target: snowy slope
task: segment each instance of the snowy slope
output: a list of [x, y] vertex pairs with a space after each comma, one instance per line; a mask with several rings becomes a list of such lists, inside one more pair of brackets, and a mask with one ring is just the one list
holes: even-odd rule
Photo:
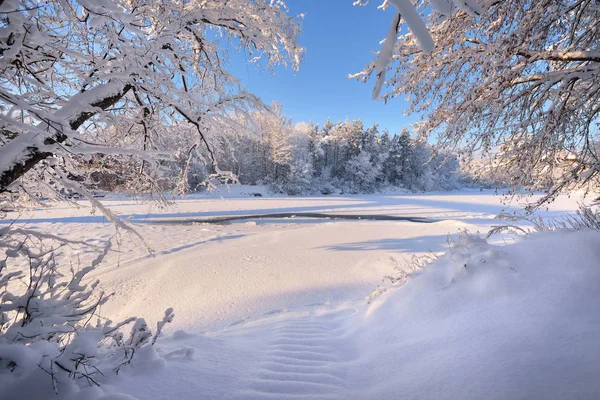
[[[505, 247], [491, 246], [481, 239], [462, 240], [450, 253], [409, 280], [406, 286], [384, 296], [367, 311], [357, 334], [359, 348], [367, 348], [375, 342], [381, 348], [370, 352], [354, 370], [355, 376], [362, 376], [367, 387], [362, 398], [382, 398], [563, 399], [567, 398], [588, 399], [599, 398], [600, 384], [596, 377], [600, 367], [600, 236], [597, 231], [537, 234]], [[386, 371], [386, 366], [394, 365], [393, 372]]]
[[[487, 232], [490, 227], [499, 223], [494, 217], [505, 208], [491, 192], [468, 191], [438, 194], [398, 194], [331, 197], [271, 197], [251, 198], [246, 194], [257, 189], [231, 186], [232, 192], [223, 191], [212, 195], [201, 195], [179, 200], [170, 208], [162, 209], [127, 199], [106, 200], [105, 204], [124, 219], [131, 221], [156, 254], [151, 257], [137, 238], [127, 234], [121, 237], [119, 251], [112, 253], [94, 274], [108, 292], [116, 292], [113, 299], [101, 312], [114, 319], [137, 315], [153, 322], [161, 318], [165, 308], [173, 307], [177, 314], [172, 329], [212, 329], [274, 310], [330, 301], [364, 298], [396, 268], [403, 268], [412, 256], [446, 251], [446, 238], [463, 230]], [[102, 215], [90, 214], [88, 203], [82, 202], [79, 210], [70, 205], [32, 211], [21, 216], [24, 226], [76, 239], [93, 237], [92, 243], [99, 243], [114, 235], [114, 227]], [[325, 212], [341, 214], [376, 214], [431, 218], [439, 222], [424, 224], [390, 221], [342, 221], [288, 218], [247, 221], [223, 225], [178, 225], [170, 222], [200, 217], [205, 218], [227, 215], [265, 214], [273, 212]], [[574, 200], [563, 198], [553, 204], [553, 215], [578, 208]], [[94, 254], [74, 254], [84, 265]]]
[[[154, 353], [141, 358], [116, 381], [99, 389], [88, 389], [74, 398], [94, 398], [109, 389], [142, 399], [257, 398], [517, 398], [587, 397], [600, 392], [587, 373], [598, 369], [595, 337], [600, 333], [597, 300], [598, 235], [587, 231], [566, 235], [536, 235], [513, 244], [514, 236], [502, 235], [487, 243], [475, 240], [454, 247], [451, 254], [410, 278], [405, 286], [393, 286], [368, 305], [367, 298], [378, 285], [390, 286], [382, 277], [410, 267], [411, 256], [445, 252], [448, 235], [456, 239], [459, 231], [484, 232], [500, 222], [493, 217], [506, 208], [489, 192], [467, 191], [459, 193], [418, 195], [410, 194], [296, 198], [274, 197], [248, 198], [246, 193], [232, 193], [226, 198], [199, 196], [177, 201], [173, 209], [159, 210], [125, 199], [107, 200], [109, 208], [132, 222], [156, 253], [151, 257], [134, 237], [122, 236], [120, 252], [113, 254], [95, 273], [106, 290], [116, 294], [101, 312], [115, 321], [134, 314], [156, 322], [167, 307], [174, 307], [176, 316]], [[65, 207], [32, 211], [20, 217], [29, 227], [70, 237], [93, 236], [105, 241], [114, 231], [111, 225], [85, 208]], [[349, 221], [303, 219], [262, 219], [221, 225], [172, 223], [192, 218], [279, 212], [333, 212], [341, 214], [381, 214], [433, 218], [437, 222]], [[550, 216], [577, 209], [575, 200], [561, 197], [545, 215]], [[84, 261], [89, 254], [74, 254]], [[520, 209], [515, 202], [509, 211]]]
[[361, 301], [306, 307], [269, 315], [210, 334], [189, 337], [179, 334], [163, 342], [163, 353], [179, 350], [179, 356], [170, 356], [165, 370], [134, 376], [118, 385], [119, 390], [143, 399], [196, 398], [233, 399], [364, 399], [378, 398], [460, 399], [532, 399], [597, 398], [600, 388], [596, 375], [600, 367], [600, 313], [598, 309], [600, 273], [600, 234], [595, 232], [537, 234], [505, 247], [490, 245], [484, 240], [471, 237], [455, 245], [451, 252], [408, 280], [404, 286], [390, 289], [371, 304]]

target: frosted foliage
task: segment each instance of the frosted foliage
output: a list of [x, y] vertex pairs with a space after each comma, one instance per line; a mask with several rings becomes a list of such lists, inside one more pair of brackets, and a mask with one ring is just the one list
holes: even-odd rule
[[[106, 303], [110, 296], [99, 289], [99, 281], [87, 277], [110, 251], [111, 242], [103, 246], [97, 246], [56, 236], [18, 228], [6, 227], [0, 230], [0, 380], [3, 384], [3, 394], [11, 398], [27, 397], [43, 399], [58, 393], [62, 396], [88, 386], [98, 386], [113, 374], [130, 364], [136, 354], [153, 351], [150, 347], [154, 345], [165, 324], [173, 320], [173, 309], [167, 309], [154, 334], [143, 319], [133, 317], [117, 323], [97, 317], [98, 307]], [[87, 266], [76, 266], [64, 252], [65, 248], [77, 251], [97, 253], [96, 258]]]
[[347, 165], [347, 169], [352, 177], [352, 191], [368, 193], [373, 192], [376, 186], [376, 179], [381, 170], [381, 166], [372, 164], [370, 154], [363, 152], [358, 155], [351, 158]]
[[197, 158], [217, 173], [221, 172], [214, 154], [219, 132], [233, 124], [229, 117], [233, 111], [243, 112], [263, 103], [245, 90], [226, 68], [227, 48], [231, 45], [250, 55], [251, 61], [267, 68], [280, 64], [298, 68], [304, 50], [295, 43], [299, 32], [299, 19], [288, 16], [283, 1], [219, 0], [152, 1], [140, 0], [59, 0], [40, 3], [33, 0], [6, 0], [0, 3], [0, 163], [0, 192], [29, 188], [25, 182], [14, 183], [24, 176], [49, 184], [58, 180], [56, 170], [60, 169], [69, 179], [82, 180], [81, 168], [88, 172], [104, 163], [129, 163], [137, 176], [148, 185], [158, 187], [164, 162], [186, 164], [181, 159]]
[[[460, 151], [466, 164], [471, 158], [486, 159], [493, 173], [512, 187], [544, 188], [548, 190], [547, 201], [561, 191], [579, 187], [590, 189], [599, 185], [600, 170], [598, 138], [600, 103], [600, 25], [600, 9], [595, 2], [574, 0], [560, 2], [520, 0], [498, 1], [479, 0], [425, 0], [416, 2], [415, 9], [422, 15], [435, 45], [429, 53], [411, 24], [409, 32], [392, 38], [396, 46], [390, 51], [390, 33], [378, 58], [352, 77], [364, 81], [375, 74], [375, 94], [385, 100], [395, 97], [406, 97], [410, 103], [410, 111], [425, 116], [416, 126], [416, 133], [423, 138], [434, 137], [442, 148]], [[386, 1], [384, 5], [403, 5], [401, 1]], [[389, 75], [384, 86], [385, 72]]]
[[267, 184], [275, 192], [295, 195], [315, 193], [328, 194], [335, 192], [369, 193], [391, 187], [402, 187], [412, 190], [451, 190], [459, 187], [460, 168], [456, 156], [445, 152], [437, 154], [429, 146], [416, 143], [407, 130], [400, 135], [391, 135], [386, 131], [380, 132], [376, 125], [365, 128], [361, 120], [357, 120], [334, 123], [327, 121], [322, 127], [302, 124], [294, 126], [281, 115], [281, 108], [276, 104], [270, 112], [254, 112], [248, 117], [239, 117], [239, 128], [223, 132], [224, 143], [223, 152], [219, 157], [224, 168], [234, 171], [241, 184]]

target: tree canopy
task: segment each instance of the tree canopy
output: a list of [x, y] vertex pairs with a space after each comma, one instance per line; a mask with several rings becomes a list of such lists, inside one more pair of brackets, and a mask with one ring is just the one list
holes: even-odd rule
[[[28, 174], [40, 182], [76, 179], [77, 171], [68, 163], [71, 158], [89, 158], [91, 154], [136, 156], [143, 160], [141, 171], [148, 175], [161, 158], [169, 158], [173, 154], [160, 145], [161, 141], [175, 141], [163, 137], [166, 125], [188, 124], [196, 134], [192, 146], [209, 148], [209, 161], [218, 169], [211, 147], [217, 133], [229, 124], [230, 111], [243, 111], [262, 104], [258, 98], [247, 92], [226, 68], [227, 46], [232, 44], [242, 51], [247, 51], [254, 61], [265, 67], [282, 64], [297, 68], [305, 50], [296, 43], [300, 29], [298, 18], [289, 16], [283, 1], [222, 0], [54, 0], [43, 2], [32, 0], [0, 0], [0, 193], [14, 189], [18, 180], [35, 167], [37, 174]], [[107, 132], [102, 140], [95, 140], [99, 132]]]
[[[401, 19], [405, 17], [399, 4], [405, 7], [409, 0], [395, 0], [388, 3], [395, 5], [398, 11], [378, 60], [370, 62], [363, 71], [352, 76], [364, 81], [374, 74], [377, 79], [374, 95], [385, 99], [403, 96], [410, 100], [410, 111], [425, 116], [415, 127], [421, 138], [435, 138], [442, 148], [461, 151], [463, 158], [489, 157], [497, 172], [509, 177], [508, 181], [515, 187], [546, 187], [550, 198], [561, 190], [598, 184], [600, 169], [598, 138], [600, 103], [600, 9], [597, 2], [590, 0], [536, 1], [528, 0], [474, 1], [442, 0], [418, 1], [416, 7], [425, 21], [434, 46], [430, 46], [426, 36], [409, 16], [405, 18], [411, 31], [397, 38]], [[386, 91], [380, 95], [386, 69], [391, 71], [385, 83]]]

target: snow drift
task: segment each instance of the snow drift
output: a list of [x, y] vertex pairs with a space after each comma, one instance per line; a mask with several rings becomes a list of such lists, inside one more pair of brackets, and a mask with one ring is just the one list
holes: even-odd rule
[[514, 244], [502, 247], [490, 245], [483, 239], [471, 236], [464, 237], [445, 255], [409, 279], [405, 286], [383, 295], [367, 310], [357, 334], [357, 346], [365, 350], [365, 357], [354, 372], [370, 384], [363, 394], [368, 398], [458, 398], [467, 399], [596, 398], [600, 392], [600, 383], [596, 377], [600, 367], [600, 233], [593, 231], [563, 231], [531, 235]]
[[[261, 319], [245, 321], [211, 335], [182, 338], [178, 334], [163, 343], [165, 353], [178, 347], [195, 350], [197, 362], [171, 360], [162, 375], [136, 375], [119, 389], [142, 399], [190, 398], [196, 396], [213, 399], [367, 399], [371, 398], [458, 399], [531, 399], [598, 398], [600, 383], [596, 377], [600, 367], [600, 312], [597, 306], [600, 300], [600, 234], [596, 231], [563, 231], [539, 233], [523, 237], [518, 242], [503, 246], [493, 245], [478, 236], [464, 236], [445, 254], [421, 271], [410, 276], [402, 286], [390, 288], [369, 304], [364, 301], [319, 305], [269, 314]], [[218, 362], [219, 368], [210, 368], [205, 362]]]

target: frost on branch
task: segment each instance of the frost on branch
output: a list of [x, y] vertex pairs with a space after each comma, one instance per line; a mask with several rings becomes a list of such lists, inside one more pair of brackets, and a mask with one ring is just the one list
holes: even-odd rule
[[392, 4], [397, 8], [397, 14], [394, 15], [385, 40], [384, 45], [379, 54], [375, 65], [376, 81], [372, 96], [375, 100], [379, 97], [385, 78], [385, 72], [392, 59], [393, 51], [396, 42], [401, 20], [404, 19], [411, 30], [412, 34], [416, 37], [422, 50], [426, 53], [432, 53], [434, 46], [433, 41], [424, 23], [413, 6], [410, 0], [388, 0]]
[[[34, 388], [39, 391], [38, 396], [51, 396], [53, 392], [68, 392], [87, 385], [97, 386], [132, 362], [136, 353], [155, 344], [157, 338], [165, 324], [172, 321], [173, 310], [169, 309], [153, 334], [143, 319], [131, 318], [116, 324], [109, 321], [102, 322], [97, 313], [100, 306], [110, 297], [98, 289], [98, 281], [89, 279], [87, 275], [101, 262], [110, 249], [110, 241], [106, 246], [92, 249], [99, 254], [88, 267], [77, 269], [67, 267], [68, 262], [62, 252], [66, 246], [72, 249], [91, 249], [89, 244], [13, 227], [0, 228], [0, 380], [3, 384], [3, 394], [17, 393], [29, 386], [28, 393]], [[133, 323], [129, 336], [124, 336], [123, 329]]]
[[[559, 192], [582, 187], [589, 191], [600, 186], [600, 139], [598, 135], [600, 106], [600, 9], [595, 2], [574, 0], [558, 2], [541, 2], [528, 0], [491, 1], [459, 0], [418, 0], [415, 6], [426, 18], [427, 27], [435, 45], [430, 55], [421, 51], [422, 41], [414, 31], [399, 37], [389, 59], [388, 38], [377, 60], [352, 77], [364, 81], [375, 74], [375, 93], [379, 95], [381, 85], [388, 89], [380, 98], [407, 97], [410, 103], [410, 112], [422, 114], [424, 119], [416, 125], [418, 135], [424, 139], [434, 137], [442, 149], [461, 152], [463, 164], [471, 164], [477, 159], [487, 159], [492, 173], [514, 188], [544, 189], [549, 194], [541, 202], [549, 201]], [[391, 69], [387, 81], [382, 85], [386, 69]], [[388, 1], [384, 3], [398, 5], [404, 3]]]
[[281, 109], [276, 105], [271, 108], [277, 113], [255, 112], [240, 119], [239, 128], [223, 132], [225, 153], [219, 156], [225, 168], [235, 171], [240, 183], [246, 185], [266, 184], [274, 193], [301, 194], [330, 194], [338, 191], [342, 193], [371, 193], [391, 187], [397, 188], [401, 187], [414, 191], [453, 190], [459, 187], [463, 178], [457, 158], [451, 153], [435, 153], [429, 145], [414, 141], [407, 128], [399, 135], [381, 129], [375, 124], [367, 128], [360, 119], [335, 123], [328, 121], [321, 126], [309, 124], [294, 125], [281, 114]]
[[177, 154], [188, 154], [189, 158], [206, 165], [210, 173], [221, 173], [215, 154], [220, 132], [231, 125], [230, 115], [236, 111], [244, 112], [263, 105], [259, 99], [242, 88], [237, 78], [229, 73], [224, 62], [230, 44], [249, 54], [253, 62], [267, 68], [280, 64], [298, 68], [304, 50], [295, 42], [299, 33], [299, 18], [289, 17], [283, 1], [251, 0], [193, 0], [189, 1], [127, 0], [54, 0], [43, 2], [32, 0], [4, 0], [0, 5], [0, 193], [15, 192], [37, 195], [38, 187], [50, 186], [49, 192], [54, 191], [53, 166], [46, 162], [53, 157], [69, 171], [68, 178], [80, 182], [97, 180], [104, 164], [128, 164], [129, 180], [148, 190], [159, 191], [165, 187], [160, 179], [166, 166], [178, 163]]

